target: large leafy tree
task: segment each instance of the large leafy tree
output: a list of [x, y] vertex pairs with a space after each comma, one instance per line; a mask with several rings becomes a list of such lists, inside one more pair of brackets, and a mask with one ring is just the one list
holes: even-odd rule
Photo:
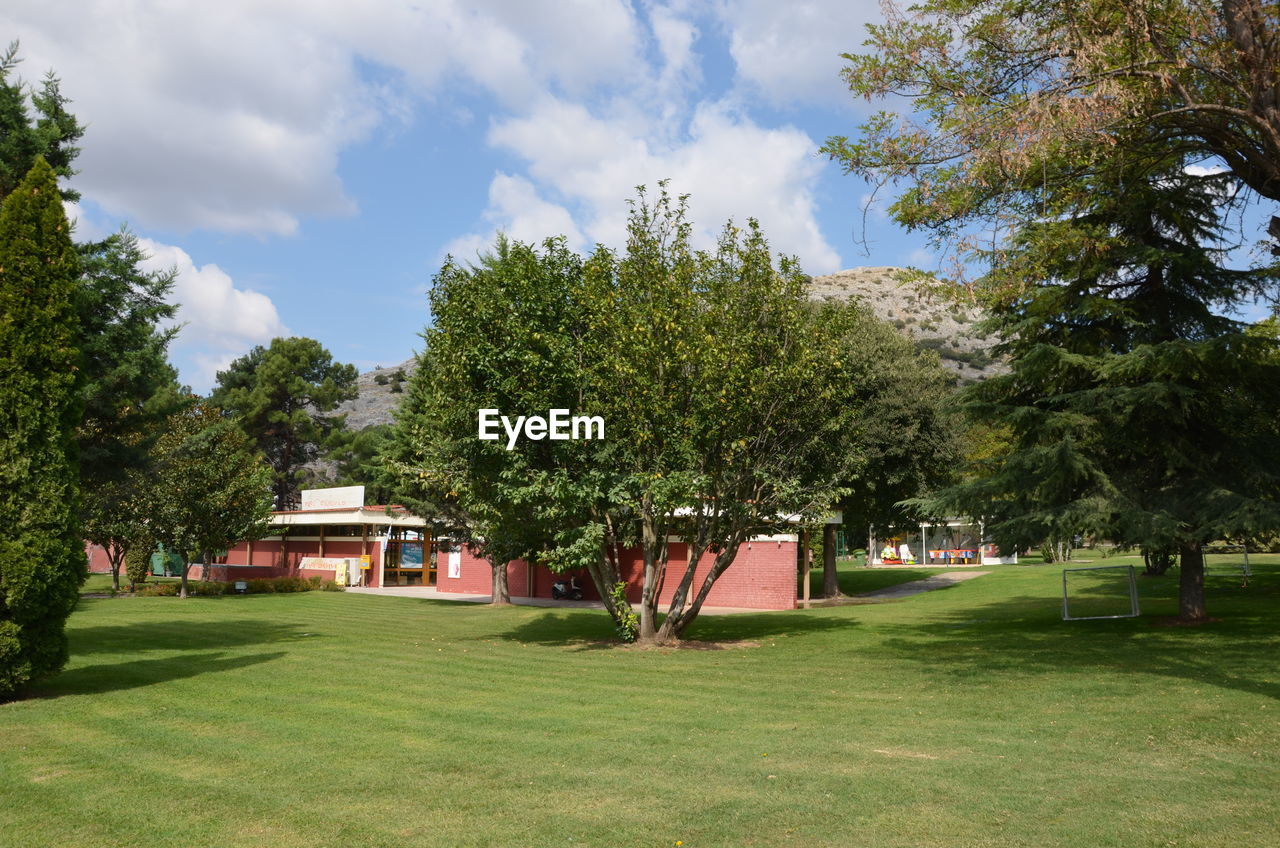
[[[1218, 317], [1268, 287], [1268, 274], [1225, 270], [1225, 221], [1219, 208], [1250, 195], [1280, 200], [1279, 6], [1257, 0], [1094, 0], [1029, 4], [1013, 0], [926, 0], [905, 13], [891, 6], [887, 24], [872, 29], [868, 53], [850, 56], [845, 76], [854, 92], [869, 98], [902, 95], [910, 105], [904, 116], [882, 111], [863, 126], [859, 139], [831, 138], [824, 149], [854, 173], [903, 189], [892, 211], [898, 222], [956, 243], [980, 274], [973, 291], [994, 305], [1014, 371], [971, 391], [974, 412], [1010, 433], [1011, 453], [990, 463], [988, 476], [966, 487], [969, 497], [939, 498], [935, 507], [994, 513], [1005, 540], [1053, 539], [1091, 526], [1150, 547], [1183, 551], [1181, 615], [1191, 620], [1204, 616], [1201, 549], [1206, 535], [1275, 528], [1264, 465], [1243, 458], [1250, 449], [1265, 457], [1277, 405], [1266, 385], [1267, 338]], [[1187, 169], [1217, 162], [1227, 169], [1217, 178], [1196, 178]]]
[[1225, 267], [1218, 220], [1224, 177], [1191, 176], [1176, 155], [1154, 174], [1122, 158], [1069, 192], [1060, 192], [1048, 217], [1021, 225], [1003, 252], [1004, 262], [988, 275], [996, 285], [1025, 278], [1040, 282], [996, 306], [992, 325], [1002, 334], [1011, 369], [968, 390], [969, 410], [1010, 433], [1010, 449], [988, 460], [983, 474], [934, 498], [935, 510], [986, 514], [990, 530], [1006, 544], [1018, 546], [1086, 530], [1149, 549], [1176, 549], [1180, 554], [1180, 616], [1190, 621], [1205, 618], [1203, 546], [1208, 540], [1268, 533], [1280, 525], [1280, 437], [1273, 412], [1280, 407], [1280, 368], [1274, 335], [1253, 330], [1225, 314], [1255, 292], [1274, 290], [1280, 269], [1234, 270]]
[[423, 333], [426, 345], [408, 387], [386, 455], [399, 474], [404, 499], [420, 513], [444, 516], [467, 530], [469, 544], [492, 564], [494, 604], [510, 603], [505, 564], [516, 558], [536, 558], [554, 543], [554, 527], [543, 510], [545, 476], [572, 461], [569, 454], [582, 453], [570, 443], [522, 440], [510, 451], [505, 442], [477, 439], [477, 414], [479, 409], [497, 409], [508, 415], [541, 414], [552, 408], [580, 409], [584, 399], [577, 364], [582, 352], [577, 343], [581, 319], [575, 312], [581, 286], [582, 260], [559, 239], [547, 240], [540, 249], [499, 237], [493, 250], [472, 267], [448, 261], [436, 277], [430, 296], [434, 323]]
[[59, 671], [68, 657], [63, 627], [76, 601], [79, 586], [86, 573], [78, 516], [79, 490], [74, 433], [80, 419], [79, 377], [81, 358], [75, 300], [80, 271], [53, 169], [39, 156], [29, 174], [0, 205], [0, 699], [10, 698], [24, 684]]
[[340, 402], [356, 397], [356, 367], [334, 362], [330, 353], [313, 338], [275, 338], [268, 347], [259, 345], [217, 375], [217, 384], [208, 401], [236, 417], [239, 424], [265, 456], [274, 474], [272, 486], [278, 509], [291, 509], [297, 504], [301, 466], [318, 458], [320, 449], [333, 430], [342, 426], [342, 418], [328, 415]]
[[253, 444], [235, 422], [207, 403], [196, 403], [171, 415], [154, 448], [154, 469], [145, 501], [149, 512], [148, 535], [184, 559], [180, 597], [187, 597], [187, 578], [193, 554], [200, 554], [205, 567], [203, 575], [206, 580], [213, 552], [223, 550], [240, 541], [259, 538], [266, 530], [271, 508], [271, 475]]
[[143, 272], [144, 255], [134, 235], [123, 230], [102, 241], [79, 245], [83, 274], [77, 306], [81, 319], [84, 352], [83, 415], [77, 434], [83, 487], [82, 512], [85, 538], [107, 551], [114, 586], [119, 589], [119, 574], [129, 548], [145, 535], [146, 501], [154, 442], [168, 417], [185, 404], [175, 371], [167, 360], [167, 346], [177, 329], [160, 330], [160, 324], [173, 316], [174, 306], [165, 301], [173, 286], [173, 272]]
[[[832, 303], [812, 304], [806, 300], [804, 276], [794, 259], [775, 257], [754, 220], [744, 230], [728, 225], [712, 251], [693, 250], [683, 198], [676, 202], [664, 191], [651, 203], [643, 193], [632, 208], [625, 251], [598, 250], [585, 267], [585, 349], [592, 409], [609, 423], [609, 441], [600, 447], [596, 466], [609, 472], [604, 482], [589, 479], [593, 518], [580, 537], [605, 541], [598, 568], [610, 580], [616, 579], [618, 546], [639, 545], [643, 562], [639, 639], [662, 642], [680, 638], [695, 620], [716, 580], [731, 566], [741, 546], [756, 532], [782, 529], [785, 520], [813, 520], [831, 509], [867, 461], [856, 440], [866, 402], [859, 383], [865, 364], [844, 343], [872, 319], [862, 310]], [[671, 537], [687, 544], [687, 563], [668, 573]], [[659, 591], [663, 583], [676, 588], [660, 620]], [[708, 573], [699, 579], [694, 568], [706, 553], [714, 559]]]
[[[946, 238], [960, 234], [968, 223], [1002, 226], [1042, 212], [1046, 195], [1106, 166], [1116, 156], [1143, 160], [1144, 167], [1155, 168], [1169, 151], [1225, 164], [1235, 192], [1244, 187], [1264, 198], [1280, 201], [1280, 4], [1263, 0], [924, 0], [907, 9], [888, 3], [886, 23], [871, 28], [866, 52], [849, 55], [844, 75], [853, 93], [871, 100], [895, 96], [894, 109], [875, 114], [855, 137], [832, 137], [823, 149], [851, 171], [881, 183], [901, 183], [905, 189], [893, 207], [900, 222]], [[1137, 134], [1153, 142], [1137, 146], [1117, 144]], [[1280, 239], [1280, 220], [1273, 220], [1274, 235]]]
[[[858, 453], [862, 456], [857, 478], [848, 481], [849, 491], [839, 502], [846, 527], [886, 529], [911, 525], [919, 516], [903, 503], [951, 482], [960, 461], [960, 418], [955, 407], [954, 377], [942, 367], [935, 352], [920, 350], [911, 340], [885, 322], [864, 319], [857, 322], [857, 331], [845, 341], [845, 356], [859, 367], [853, 388], [859, 399], [859, 422], [854, 434]], [[829, 525], [824, 542], [824, 597], [840, 595], [834, 552], [834, 525]]]
[[[620, 254], [603, 248], [581, 261], [554, 239], [539, 249], [499, 241], [493, 257], [474, 270], [446, 266], [433, 293], [434, 320], [398, 431], [399, 468], [436, 503], [462, 505], [497, 563], [511, 552], [537, 552], [557, 569], [586, 568], [620, 629], [648, 642], [679, 639], [696, 618], [712, 587], [750, 535], [829, 512], [867, 459], [858, 444], [859, 415], [867, 411], [865, 350], [848, 344], [874, 321], [859, 308], [807, 302], [803, 275], [792, 260], [775, 260], [755, 222], [743, 230], [728, 226], [713, 251], [693, 250], [683, 204], [663, 192], [652, 202], [643, 194], [633, 206], [626, 248]], [[607, 436], [601, 441], [518, 440], [513, 447], [477, 439], [477, 408], [496, 408], [512, 416], [560, 408], [604, 418]], [[639, 547], [643, 560], [641, 612], [637, 623], [619, 592], [622, 548]], [[667, 574], [671, 537], [687, 542], [690, 563]], [[659, 588], [664, 582], [677, 588], [668, 608], [659, 610]], [[710, 573], [697, 580], [694, 567], [708, 553], [714, 560]]]

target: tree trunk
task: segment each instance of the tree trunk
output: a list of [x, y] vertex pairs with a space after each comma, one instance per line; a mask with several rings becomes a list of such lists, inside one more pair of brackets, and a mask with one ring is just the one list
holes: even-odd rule
[[733, 535], [725, 549], [718, 554], [709, 573], [705, 577], [691, 600], [686, 603], [679, 615], [669, 615], [665, 620], [654, 641], [661, 644], [674, 642], [684, 637], [684, 633], [697, 617], [714, 584], [735, 559], [737, 552], [745, 540], [746, 533], [740, 532]]
[[182, 558], [183, 563], [182, 568], [180, 585], [179, 598], [188, 598], [188, 577], [190, 566], [189, 557], [185, 555]]
[[496, 606], [511, 605], [508, 582], [507, 563], [499, 563], [491, 561], [492, 576], [491, 605]]
[[1180, 547], [1179, 614], [1180, 619], [1186, 621], [1199, 621], [1206, 618], [1204, 583], [1204, 557], [1203, 550], [1199, 541], [1183, 543]]
[[120, 588], [120, 584], [119, 580], [120, 570], [127, 552], [116, 543], [106, 549], [112, 576], [113, 590], [118, 592]]
[[841, 596], [836, 565], [836, 524], [825, 524], [823, 531], [823, 598], [835, 598]]
[[653, 517], [646, 503], [642, 518], [643, 580], [639, 631], [637, 641], [643, 643], [653, 643], [657, 641], [657, 604], [659, 592], [658, 539]]

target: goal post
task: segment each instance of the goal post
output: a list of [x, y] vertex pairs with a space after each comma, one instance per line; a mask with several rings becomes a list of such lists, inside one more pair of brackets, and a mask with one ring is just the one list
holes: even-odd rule
[[1131, 565], [1115, 565], [1066, 568], [1062, 570], [1062, 617], [1064, 621], [1130, 618], [1139, 616], [1140, 612], [1135, 568]]

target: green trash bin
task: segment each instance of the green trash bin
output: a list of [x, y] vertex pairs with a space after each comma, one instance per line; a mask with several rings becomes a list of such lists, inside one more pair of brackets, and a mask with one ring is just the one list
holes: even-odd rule
[[183, 559], [175, 553], [165, 551], [164, 547], [160, 546], [152, 555], [150, 563], [150, 572], [152, 576], [180, 576], [183, 568]]

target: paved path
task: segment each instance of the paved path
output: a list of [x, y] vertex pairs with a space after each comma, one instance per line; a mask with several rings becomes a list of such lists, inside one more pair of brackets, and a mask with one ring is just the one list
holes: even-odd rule
[[[346, 591], [355, 594], [382, 595], [485, 604], [491, 603], [491, 595], [467, 594], [439, 591], [434, 587], [408, 586], [403, 587], [368, 588], [364, 587], [348, 587]], [[540, 597], [513, 597], [511, 602], [515, 605], [543, 607], [556, 607], [604, 610], [603, 603], [596, 601], [580, 601], [562, 600]], [[766, 610], [750, 608], [704, 606], [699, 612], [710, 615], [771, 612], [775, 610]]]
[[904, 583], [871, 592], [852, 596], [858, 599], [879, 600], [894, 600], [953, 585], [960, 582], [988, 574], [988, 571], [949, 571], [928, 578]]

